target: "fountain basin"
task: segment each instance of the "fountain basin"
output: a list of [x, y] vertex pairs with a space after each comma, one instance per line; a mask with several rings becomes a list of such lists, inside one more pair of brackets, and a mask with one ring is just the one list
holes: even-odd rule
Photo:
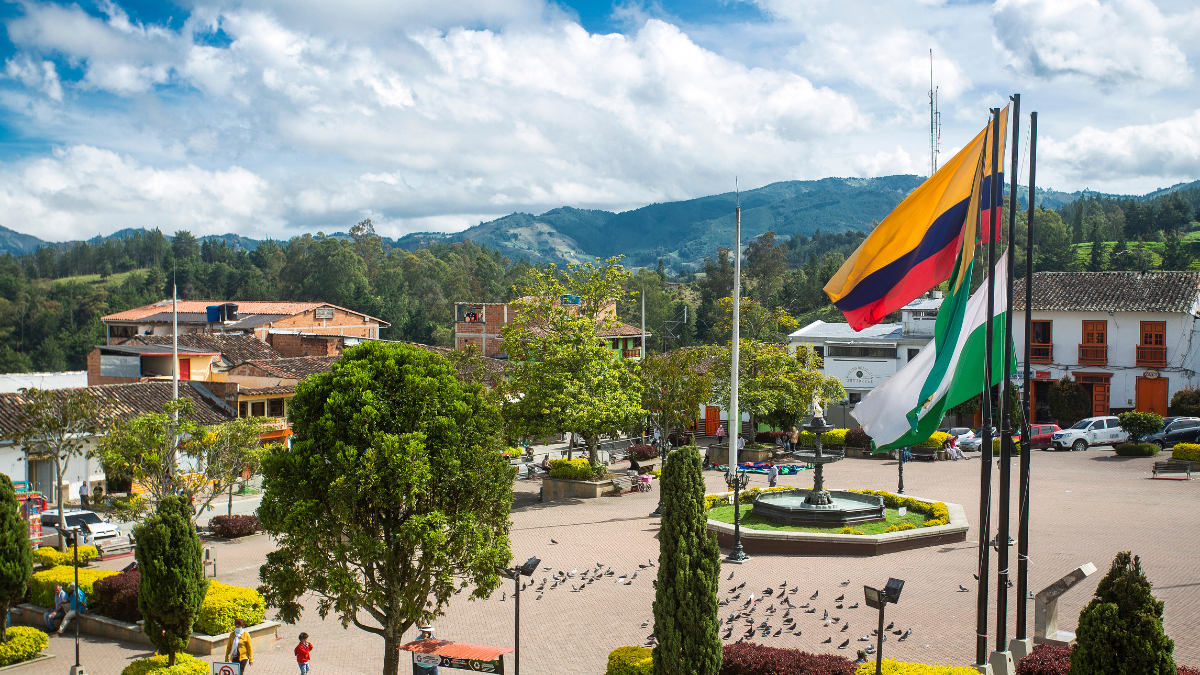
[[812, 490], [799, 488], [791, 490], [759, 494], [752, 508], [752, 514], [780, 523], [790, 525], [831, 527], [869, 522], [882, 521], [886, 519], [885, 505], [882, 497], [846, 491], [828, 491], [832, 502], [828, 504], [809, 504], [804, 501]]

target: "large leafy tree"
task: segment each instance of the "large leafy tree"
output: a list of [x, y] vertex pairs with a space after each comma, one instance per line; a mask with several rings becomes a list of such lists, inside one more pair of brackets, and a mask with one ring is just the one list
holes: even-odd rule
[[1099, 583], [1093, 598], [1080, 615], [1077, 633], [1077, 646], [1071, 657], [1071, 675], [1175, 675], [1176, 669], [1172, 656], [1174, 642], [1165, 635], [1162, 622], [1164, 603], [1153, 596], [1152, 585], [1141, 570], [1140, 559], [1129, 552], [1121, 552], [1116, 556], [1108, 573]]
[[345, 626], [353, 625], [384, 639], [384, 675], [396, 675], [399, 665], [398, 647], [402, 634], [416, 622], [427, 622], [442, 614], [454, 592], [473, 585], [472, 598], [485, 598], [501, 583], [494, 568], [510, 563], [509, 526], [513, 471], [501, 455], [500, 415], [480, 385], [459, 382], [454, 366], [442, 356], [406, 344], [369, 343], [347, 350], [331, 372], [316, 375], [299, 384], [290, 408], [294, 434], [292, 447], [273, 451], [263, 459], [264, 497], [258, 513], [265, 529], [277, 538], [278, 546], [261, 568], [262, 592], [284, 621], [294, 624], [302, 613], [301, 599], [312, 593], [322, 618], [334, 612]]
[[[13, 484], [8, 475], [0, 474], [0, 611], [0, 616], [7, 617], [9, 609], [24, 597], [32, 571], [32, 551], [29, 540], [29, 524], [20, 514]], [[7, 642], [6, 625], [0, 625], [0, 642]]]
[[710, 399], [712, 388], [711, 362], [716, 358], [717, 350], [710, 347], [680, 348], [669, 352], [648, 356], [638, 364], [642, 383], [642, 405], [653, 425], [661, 430], [664, 436], [674, 431], [693, 426], [699, 417], [700, 407]]
[[720, 671], [722, 646], [719, 636], [717, 592], [720, 572], [720, 550], [714, 533], [708, 531], [704, 503], [705, 485], [702, 474], [700, 453], [693, 444], [671, 451], [662, 473], [663, 512], [659, 536], [660, 552], [655, 597], [653, 608], [657, 644], [654, 649], [653, 667], [655, 675], [715, 675]]
[[[507, 385], [508, 400], [505, 410], [511, 432], [521, 435], [537, 435], [561, 432], [579, 433], [585, 441], [592, 463], [597, 462], [600, 436], [627, 428], [641, 418], [641, 383], [627, 363], [619, 360], [600, 335], [615, 324], [614, 303], [622, 298], [628, 273], [616, 257], [599, 264], [570, 265], [562, 274], [554, 267], [529, 270], [521, 285], [525, 297], [514, 304], [516, 317], [502, 332], [512, 367]], [[578, 299], [578, 303], [564, 304], [562, 298], [569, 295]]]
[[[66, 529], [64, 510], [65, 495], [63, 477], [72, 459], [83, 455], [87, 439], [98, 432], [100, 407], [95, 397], [86, 390], [44, 390], [24, 387], [21, 392], [25, 400], [19, 419], [19, 431], [11, 436], [12, 441], [22, 446], [29, 457], [51, 461], [55, 466], [56, 496], [60, 528]], [[66, 538], [60, 537], [60, 549], [66, 551]]]
[[258, 438], [267, 428], [269, 417], [250, 417], [237, 419], [202, 429], [184, 444], [182, 449], [189, 462], [191, 473], [182, 477], [184, 492], [196, 497], [196, 519], [212, 508], [212, 503], [246, 475], [259, 474], [262, 456], [279, 445], [262, 443]]
[[[739, 408], [751, 417], [746, 429], [757, 430], [757, 420], [765, 417], [782, 426], [792, 423], [801, 417], [810, 405], [815, 394], [823, 404], [842, 400], [846, 395], [840, 379], [822, 374], [822, 359], [811, 350], [801, 347], [790, 353], [785, 345], [742, 339], [739, 346]], [[714, 362], [713, 388], [710, 401], [724, 403], [730, 400], [731, 349], [727, 346], [720, 349], [719, 356]]]
[[[783, 342], [786, 338], [786, 332], [795, 328], [799, 323], [781, 307], [770, 308], [748, 297], [742, 297], [739, 307], [739, 338], [771, 342]], [[724, 314], [715, 327], [716, 332], [729, 340], [732, 335], [732, 298], [721, 298], [717, 303]]]
[[191, 519], [190, 507], [185, 497], [173, 496], [160, 501], [155, 512], [133, 530], [137, 543], [135, 554], [140, 574], [138, 608], [145, 620], [144, 633], [159, 651], [168, 655], [168, 665], [174, 665], [176, 653], [184, 650], [189, 642], [194, 624], [199, 615], [208, 587], [208, 581], [204, 575], [201, 543]]

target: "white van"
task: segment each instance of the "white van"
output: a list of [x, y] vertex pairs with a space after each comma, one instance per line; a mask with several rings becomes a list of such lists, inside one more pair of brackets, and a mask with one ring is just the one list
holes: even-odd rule
[[[101, 556], [132, 550], [132, 545], [129, 536], [122, 533], [117, 525], [108, 522], [94, 512], [76, 509], [66, 509], [65, 514], [67, 530], [80, 529], [80, 545], [91, 545], [97, 548]], [[57, 509], [49, 509], [41, 513], [43, 536], [41, 544], [58, 547], [61, 534], [59, 530], [59, 515]], [[73, 538], [68, 532], [65, 543], [69, 546], [73, 543]]]
[[1054, 433], [1051, 438], [1051, 444], [1055, 450], [1061, 450], [1068, 447], [1071, 451], [1085, 451], [1089, 446], [1098, 445], [1114, 445], [1126, 442], [1129, 434], [1121, 428], [1117, 416], [1104, 416], [1083, 419], [1072, 427]]

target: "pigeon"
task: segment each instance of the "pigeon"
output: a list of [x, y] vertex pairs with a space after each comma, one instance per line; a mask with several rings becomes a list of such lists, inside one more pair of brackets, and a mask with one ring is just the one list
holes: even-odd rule
[[837, 609], [843, 609], [843, 605], [842, 604], [838, 604], [834, 606]]
[[831, 625], [830, 621], [826, 620], [825, 620], [823, 624], [824, 627], [828, 627]]
[[746, 583], [747, 582], [742, 582], [741, 584], [734, 588], [736, 589], [733, 590], [740, 590], [745, 587]]
[[872, 654], [876, 651], [874, 645], [872, 645], [868, 644], [865, 649], [864, 652], [868, 654]]
[[758, 628], [760, 629], [764, 628], [768, 628], [769, 626], [768, 622], [764, 619], [761, 624], [759, 624]]
[[822, 644], [828, 644], [832, 642], [832, 638], [827, 638], [820, 643]]
[[845, 595], [843, 592], [843, 594], [836, 598], [835, 597], [835, 602], [841, 602], [845, 599]]
[[770, 605], [766, 610], [763, 611], [768, 614], [774, 614], [776, 610], [775, 611], [774, 605]]
[[841, 586], [848, 586], [851, 582], [850, 578], [840, 583]]
[[600, 568], [604, 567], [604, 564], [600, 562], [597, 562], [596, 565], [596, 569], [600, 569]]
[[960, 584], [959, 587], [959, 592], [969, 592], [968, 588]]
[[798, 630], [797, 630], [792, 633], [795, 636], [802, 636], [802, 631]]
[[773, 591], [774, 592], [772, 588], [768, 587], [762, 591], [762, 595], [764, 596], [768, 596], [773, 595]]
[[890, 622], [886, 627], [885, 630], [892, 630], [894, 627], [894, 622]]
[[627, 577], [623, 575], [617, 579], [615, 583], [619, 584], [625, 581]]
[[753, 593], [751, 593], [748, 600], [750, 601], [748, 602], [753, 602], [755, 599], [755, 597]]
[[791, 609], [787, 610], [783, 616], [785, 617], [783, 618], [789, 618], [790, 616], [790, 610]]
[[732, 632], [732, 628], [731, 626], [721, 638], [726, 640], [731, 638]]
[[524, 591], [526, 588], [526, 583], [523, 582], [521, 586], [521, 590]]
[[734, 576], [734, 572], [732, 570], [727, 578], [727, 580], [732, 580]]
[[576, 568], [571, 571], [571, 572], [566, 575], [568, 576], [572, 576], [572, 577], [578, 573], [578, 569]]
[[859, 602], [858, 604], [857, 602], [852, 605], [849, 606], [850, 609], [854, 609], [859, 607]]
[[819, 593], [819, 589], [817, 592], [816, 590], [812, 596], [810, 596], [810, 600], [814, 600], [818, 597]]
[[571, 587], [571, 591], [574, 592], [578, 592], [579, 590], [576, 586], [572, 584]]
[[850, 641], [849, 639], [846, 639], [843, 643], [839, 645], [838, 649], [843, 649], [847, 647], [849, 645]]
[[1035, 597], [1033, 592], [1031, 591], [1029, 591], [1029, 598], [1032, 599]]
[[596, 579], [596, 577], [591, 577], [593, 578], [589, 578], [587, 582], [589, 584], [593, 583]]
[[720, 606], [725, 606], [728, 604], [729, 600], [727, 599], [723, 599], [717, 604]]
[[506, 593], [502, 592], [502, 596], [501, 601], [506, 601]]
[[893, 630], [893, 635], [899, 636], [900, 635], [903, 633], [903, 630], [895, 630], [894, 632]]
[[604, 576], [613, 576], [616, 574], [610, 569], [612, 568], [608, 568], [605, 573]]
[[638, 565], [639, 569], [646, 569], [648, 566], [644, 564], [640, 564]]
[[536, 600], [541, 600], [544, 594], [539, 592], [535, 599]]
[[798, 592], [798, 586], [796, 586], [788, 590], [789, 594], [794, 594]]
[[736, 594], [729, 599], [733, 600], [738, 600], [742, 594], [738, 593]]
[[551, 538], [550, 541], [551, 544], [557, 544], [560, 543], [555, 540], [555, 539]]
[[815, 614], [816, 610], [815, 608], [813, 608], [805, 610], [805, 613], [811, 613]]
[[655, 567], [655, 564], [652, 559], [648, 559], [648, 563], [650, 567]]
[[824, 610], [823, 617], [822, 621], [823, 620], [828, 620], [829, 618], [829, 614], [827, 610]]
[[869, 642], [871, 637], [867, 636], [862, 636], [857, 640], [860, 641]]
[[638, 572], [634, 572], [631, 578], [632, 579], [636, 579], [638, 575]]
[[551, 589], [557, 588], [556, 587], [560, 584], [558, 583], [560, 582], [556, 581], [551, 585]]
[[785, 604], [790, 608], [794, 608], [795, 606], [790, 600], [790, 598], [785, 598], [784, 600], [784, 604]]
[[630, 585], [633, 583], [633, 579], [631, 577], [630, 579], [626, 581], [624, 585]]
[[782, 628], [781, 628], [776, 630], [776, 631], [773, 635], [773, 637], [779, 637], [782, 633]]
[[805, 604], [800, 606], [800, 608], [804, 608], [805, 609], [810, 607], [811, 605], [811, 603], [805, 603]]
[[731, 611], [730, 614], [728, 621], [733, 621], [736, 617], [736, 616], [735, 612]]
[[543, 570], [546, 571], [551, 571], [554, 569], [551, 567], [544, 567]]
[[845, 624], [844, 624], [840, 631], [840, 632], [844, 632], [848, 631], [849, 624], [847, 623]]
[[905, 633], [899, 638], [899, 641], [904, 641], [911, 635], [912, 631], [911, 627], [910, 629], [907, 629]]

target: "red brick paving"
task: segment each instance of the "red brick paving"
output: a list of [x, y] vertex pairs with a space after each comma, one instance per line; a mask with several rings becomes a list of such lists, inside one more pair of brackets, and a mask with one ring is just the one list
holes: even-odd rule
[[[1060, 601], [1060, 627], [1073, 630], [1078, 614], [1118, 550], [1131, 550], [1140, 556], [1158, 598], [1165, 601], [1165, 627], [1176, 643], [1176, 661], [1200, 666], [1200, 539], [1200, 482], [1149, 480], [1152, 458], [1108, 458], [1107, 448], [1080, 453], [1035, 452], [1032, 499], [1031, 588], [1036, 592], [1083, 562], [1094, 562], [1099, 572]], [[657, 556], [657, 519], [650, 518], [658, 493], [549, 504], [530, 504], [538, 484], [518, 481], [518, 507], [513, 513], [513, 554], [518, 563], [535, 554], [556, 570], [586, 569], [601, 561], [620, 573], [641, 572], [632, 585], [616, 585], [611, 578], [591, 584], [579, 594], [561, 586], [535, 601], [536, 593], [522, 594], [522, 660], [526, 674], [598, 675], [604, 671], [608, 651], [623, 645], [640, 644], [652, 630], [639, 626], [651, 616], [653, 569], [639, 570], [637, 565]], [[742, 565], [725, 565], [720, 589], [744, 582], [756, 594], [785, 580], [800, 587], [795, 604], [804, 604], [815, 589], [821, 591], [817, 608], [828, 608], [851, 625], [845, 634], [824, 626], [813, 615], [793, 613], [803, 636], [757, 639], [766, 644], [853, 655], [857, 637], [869, 634], [876, 617], [869, 608], [833, 610], [832, 598], [845, 591], [848, 602], [860, 601], [862, 584], [883, 584], [890, 575], [907, 580], [900, 604], [888, 608], [888, 619], [914, 631], [909, 641], [885, 643], [885, 655], [916, 661], [967, 664], [973, 662], [975, 614], [974, 572], [978, 531], [973, 528], [964, 544], [896, 553], [870, 558], [825, 558], [798, 556], [759, 556]], [[343, 629], [333, 616], [322, 622], [311, 603], [297, 626], [283, 626], [277, 647], [260, 651], [249, 673], [297, 673], [292, 651], [297, 633], [307, 631], [315, 645], [311, 673], [379, 673], [382, 667], [382, 641], [355, 628]], [[512, 647], [513, 605], [510, 583], [502, 587], [510, 596], [477, 602], [456, 599], [436, 626], [440, 638]], [[963, 504], [974, 528], [978, 520], [979, 460], [907, 464], [907, 493]], [[215, 543], [222, 582], [256, 586], [257, 571], [272, 543], [262, 536], [231, 543]], [[826, 469], [830, 487], [895, 489], [895, 461], [850, 459]], [[144, 646], [85, 638], [82, 661], [91, 674], [116, 674], [132, 659], [148, 654]], [[62, 673], [73, 661], [73, 640], [54, 638], [49, 651], [60, 657], [18, 670], [20, 674]], [[811, 473], [781, 478], [781, 484], [811, 485]], [[707, 472], [710, 490], [724, 489], [721, 475]], [[851, 646], [840, 653], [833, 648], [849, 635]], [[992, 555], [992, 592], [994, 621], [995, 559]], [[754, 476], [751, 484], [765, 484], [765, 476]], [[960, 583], [972, 589], [970, 593], [956, 592]], [[1016, 466], [1014, 459], [1014, 538]]]

